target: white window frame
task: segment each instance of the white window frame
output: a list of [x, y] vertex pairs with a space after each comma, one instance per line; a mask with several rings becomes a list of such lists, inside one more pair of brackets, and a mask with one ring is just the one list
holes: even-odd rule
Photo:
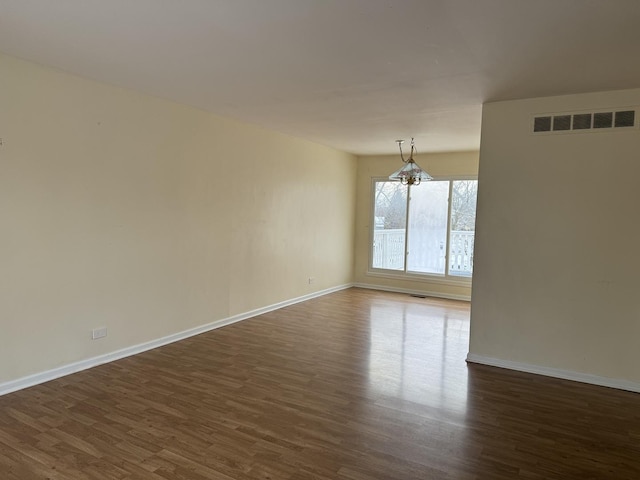
[[[447, 215], [447, 235], [445, 259], [445, 273], [441, 274], [412, 272], [407, 272], [407, 246], [409, 234], [405, 233], [404, 264], [404, 271], [375, 268], [373, 266], [373, 248], [375, 224], [375, 186], [377, 182], [389, 182], [388, 177], [371, 177], [370, 201], [370, 220], [368, 251], [368, 266], [367, 275], [384, 278], [404, 280], [419, 281], [456, 286], [470, 286], [472, 281], [473, 274], [470, 276], [449, 275], [450, 231], [451, 212], [452, 204], [451, 200], [453, 185], [453, 181], [468, 180], [478, 180], [477, 176], [466, 176], [442, 176], [434, 177], [432, 181], [449, 181], [449, 189]], [[411, 188], [420, 188], [420, 186], [409, 187], [406, 213], [407, 219], [405, 225], [405, 232], [409, 223], [409, 205]]]

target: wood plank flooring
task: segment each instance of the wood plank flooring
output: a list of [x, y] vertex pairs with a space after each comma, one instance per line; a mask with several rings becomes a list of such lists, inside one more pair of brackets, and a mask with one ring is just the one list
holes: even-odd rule
[[289, 307], [171, 345], [15, 393], [0, 397], [0, 480], [52, 479], [252, 480], [507, 479], [640, 479], [640, 398], [638, 394], [465, 363], [468, 344], [469, 308], [467, 303], [415, 298], [406, 295], [351, 289]]

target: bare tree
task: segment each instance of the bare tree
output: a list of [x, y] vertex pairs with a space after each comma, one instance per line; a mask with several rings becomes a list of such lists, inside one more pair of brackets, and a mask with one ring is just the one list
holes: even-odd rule
[[383, 219], [383, 224], [385, 229], [391, 229], [404, 228], [406, 223], [407, 187], [398, 182], [378, 182], [376, 185], [375, 202], [375, 217]]
[[452, 190], [451, 209], [451, 230], [458, 231], [471, 231], [475, 230], [476, 201], [477, 193], [477, 180], [465, 180], [463, 181], [454, 181]]

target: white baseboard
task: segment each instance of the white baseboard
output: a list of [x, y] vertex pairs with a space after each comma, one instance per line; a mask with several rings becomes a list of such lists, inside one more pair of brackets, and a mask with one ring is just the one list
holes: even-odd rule
[[467, 356], [467, 362], [480, 364], [513, 370], [563, 379], [612, 388], [640, 393], [640, 384], [625, 380], [605, 377], [572, 371], [516, 362], [478, 355], [470, 353]]
[[354, 287], [399, 293], [404, 293], [412, 295], [424, 295], [429, 297], [433, 297], [446, 299], [466, 301], [470, 301], [471, 297], [468, 295], [458, 295], [439, 292], [406, 289], [394, 287], [362, 283], [353, 283]]
[[352, 284], [345, 284], [316, 292], [233, 316], [147, 342], [98, 356], [83, 360], [0, 384], [0, 396], [49, 381], [100, 365], [147, 351], [228, 325], [282, 308], [352, 287]]

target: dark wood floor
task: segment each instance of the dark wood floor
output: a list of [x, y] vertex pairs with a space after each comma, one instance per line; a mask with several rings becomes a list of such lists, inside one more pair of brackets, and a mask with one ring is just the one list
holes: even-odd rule
[[468, 345], [469, 307], [467, 303], [408, 297], [404, 295], [352, 289], [299, 304], [133, 357], [8, 395], [0, 398], [0, 479], [190, 479], [406, 480], [415, 479], [640, 479], [640, 395], [631, 393], [464, 363]]

